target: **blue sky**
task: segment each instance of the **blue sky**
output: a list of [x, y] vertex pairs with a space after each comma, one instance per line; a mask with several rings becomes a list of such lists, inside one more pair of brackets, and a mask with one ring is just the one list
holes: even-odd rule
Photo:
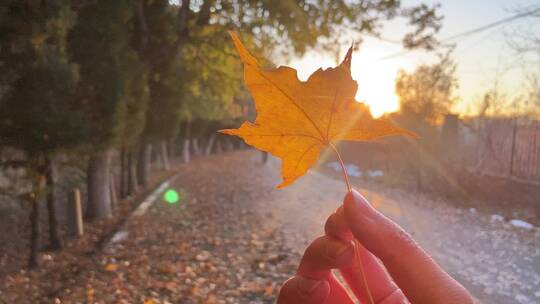
[[[457, 46], [453, 57], [458, 64], [457, 75], [461, 86], [456, 93], [459, 100], [453, 110], [462, 113], [474, 113], [483, 94], [497, 83], [500, 89], [513, 98], [522, 92], [522, 76], [524, 72], [515, 53], [507, 44], [508, 38], [517, 28], [530, 26], [531, 20], [521, 19], [468, 37], [456, 40]], [[397, 99], [393, 93], [393, 86], [396, 73], [399, 69], [412, 70], [419, 64], [433, 62], [434, 55], [419, 50], [387, 60], [379, 61], [382, 57], [401, 52], [402, 48], [398, 45], [366, 37], [359, 51], [354, 54], [353, 65], [353, 76], [359, 83], [359, 93], [356, 99], [365, 101], [370, 105], [375, 115], [397, 108]], [[540, 7], [540, 0], [468, 0], [428, 1], [405, 0], [403, 5], [413, 5], [420, 2], [435, 3], [442, 3], [441, 13], [445, 16], [439, 38], [444, 38], [512, 16], [515, 8], [531, 6]], [[300, 78], [305, 78], [319, 67], [328, 67], [336, 64], [333, 56], [312, 51], [301, 58], [292, 59], [289, 63], [299, 71]], [[394, 21], [386, 25], [381, 36], [398, 41], [404, 32], [404, 21]]]

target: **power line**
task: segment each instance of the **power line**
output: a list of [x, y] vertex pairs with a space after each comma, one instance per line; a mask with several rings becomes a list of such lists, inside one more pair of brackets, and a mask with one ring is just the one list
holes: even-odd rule
[[[450, 36], [439, 41], [442, 42], [447, 42], [461, 38], [473, 35], [491, 28], [523, 18], [540, 12], [540, 8], [532, 10], [517, 14], [485, 25]], [[383, 57], [378, 59], [378, 61], [382, 61], [401, 56], [412, 52], [412, 50], [406, 50], [400, 52]]]
[[464, 47], [457, 49], [457, 51], [456, 52], [461, 55], [476, 47], [484, 41], [488, 39], [496, 33], [499, 31], [497, 29], [493, 29], [493, 30], [489, 32], [485, 35], [480, 38], [481, 39], [476, 40], [469, 44], [464, 46]]
[[537, 13], [540, 12], [540, 8], [531, 11], [525, 12], [494, 22], [478, 28], [474, 29], [458, 34], [446, 38], [442, 41], [447, 41], [454, 40], [458, 38], [469, 36], [483, 31], [491, 28], [496, 27], [505, 23], [511, 22], [518, 19], [532, 15]]
[[380, 40], [380, 41], [392, 44], [402, 45], [402, 42], [398, 40], [381, 36], [377, 34], [367, 34], [367, 36], [368, 36], [375, 39]]

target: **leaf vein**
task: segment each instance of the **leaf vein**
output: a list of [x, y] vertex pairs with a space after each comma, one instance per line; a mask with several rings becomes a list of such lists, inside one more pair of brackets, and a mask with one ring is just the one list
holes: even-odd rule
[[339, 87], [337, 87], [336, 90], [334, 97], [332, 101], [330, 115], [328, 124], [327, 128], [326, 139], [329, 143], [330, 140], [329, 135], [330, 127], [331, 129], [332, 120], [334, 112], [334, 108], [337, 97], [338, 91], [339, 91]]
[[[292, 102], [292, 104], [296, 106], [304, 115], [312, 125], [319, 134], [321, 137], [321, 141], [325, 139], [323, 134], [312, 119], [302, 107], [295, 102], [295, 100], [282, 89], [277, 85], [270, 79], [257, 67], [255, 67], [255, 69], [259, 74], [276, 88], [288, 99]], [[253, 66], [249, 63], [245, 62], [246, 66], [247, 65]]]
[[307, 154], [307, 153], [317, 145], [317, 143], [312, 144], [308, 149], [307, 148], [304, 152], [300, 157], [297, 162], [295, 166], [294, 172], [296, 172], [297, 169], [302, 160]]
[[307, 135], [301, 134], [242, 134], [242, 136], [247, 137], [302, 137], [311, 139], [315, 140], [320, 143], [324, 143], [321, 139], [314, 136]]

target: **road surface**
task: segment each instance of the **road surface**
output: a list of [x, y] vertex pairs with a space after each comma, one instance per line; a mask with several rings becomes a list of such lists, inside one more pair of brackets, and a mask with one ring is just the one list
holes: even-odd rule
[[[371, 202], [374, 206], [405, 228], [434, 258], [437, 262], [471, 291], [478, 302], [494, 304], [520, 303], [525, 304], [540, 303], [540, 230], [536, 228], [529, 230], [517, 228], [498, 218], [451, 206], [443, 201], [426, 196], [409, 193], [403, 190], [391, 189], [372, 185], [369, 190], [361, 186], [361, 181], [355, 180], [354, 184]], [[340, 204], [345, 191], [344, 182], [312, 170], [307, 176], [303, 177], [292, 186], [282, 190], [272, 190], [272, 194], [261, 199], [258, 210], [265, 212], [272, 210], [274, 224], [293, 237], [288, 239], [288, 245], [301, 252], [310, 240], [321, 234], [326, 217]], [[276, 185], [279, 180], [279, 161], [273, 160], [264, 167], [265, 175]]]
[[[66, 280], [50, 281], [24, 273], [12, 276], [4, 294], [0, 286], [0, 300], [4, 296], [6, 303], [79, 303], [83, 300], [100, 303], [171, 303], [194, 304], [206, 303], [223, 304], [274, 304], [279, 286], [294, 273], [302, 253], [311, 240], [323, 233], [323, 226], [327, 216], [340, 205], [345, 192], [344, 181], [312, 170], [293, 185], [282, 190], [274, 189], [280, 183], [278, 162], [273, 159], [262, 166], [260, 153], [253, 151], [241, 151], [194, 159], [191, 164], [180, 165], [178, 178], [171, 186], [181, 194], [181, 203], [169, 204], [158, 198], [145, 214], [130, 219], [124, 227], [124, 237], [90, 259], [78, 259], [68, 267], [57, 265], [56, 271]], [[525, 304], [540, 303], [540, 231], [536, 228], [529, 230], [512, 227], [506, 220], [455, 207], [439, 199], [373, 184], [367, 185], [358, 180], [353, 183], [377, 208], [403, 226], [434, 258], [445, 269], [468, 288], [479, 303], [499, 304], [518, 303]], [[37, 282], [45, 285], [35, 289]], [[31, 290], [34, 297], [26, 296]]]

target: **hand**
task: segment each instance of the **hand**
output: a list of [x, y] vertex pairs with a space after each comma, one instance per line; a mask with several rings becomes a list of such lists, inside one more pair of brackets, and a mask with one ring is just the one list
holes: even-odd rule
[[[423, 249], [418, 246], [411, 236], [395, 223], [372, 207], [360, 193], [354, 190], [346, 195], [343, 206], [339, 208], [327, 220], [325, 227], [326, 235], [318, 238], [307, 247], [296, 275], [283, 284], [277, 304], [350, 304], [355, 303], [332, 273], [330, 269], [338, 269], [350, 289], [361, 303], [386, 304], [420, 303], [431, 304], [469, 304], [474, 302], [465, 288], [451, 277], [433, 261]], [[365, 276], [370, 292], [366, 291]]]

